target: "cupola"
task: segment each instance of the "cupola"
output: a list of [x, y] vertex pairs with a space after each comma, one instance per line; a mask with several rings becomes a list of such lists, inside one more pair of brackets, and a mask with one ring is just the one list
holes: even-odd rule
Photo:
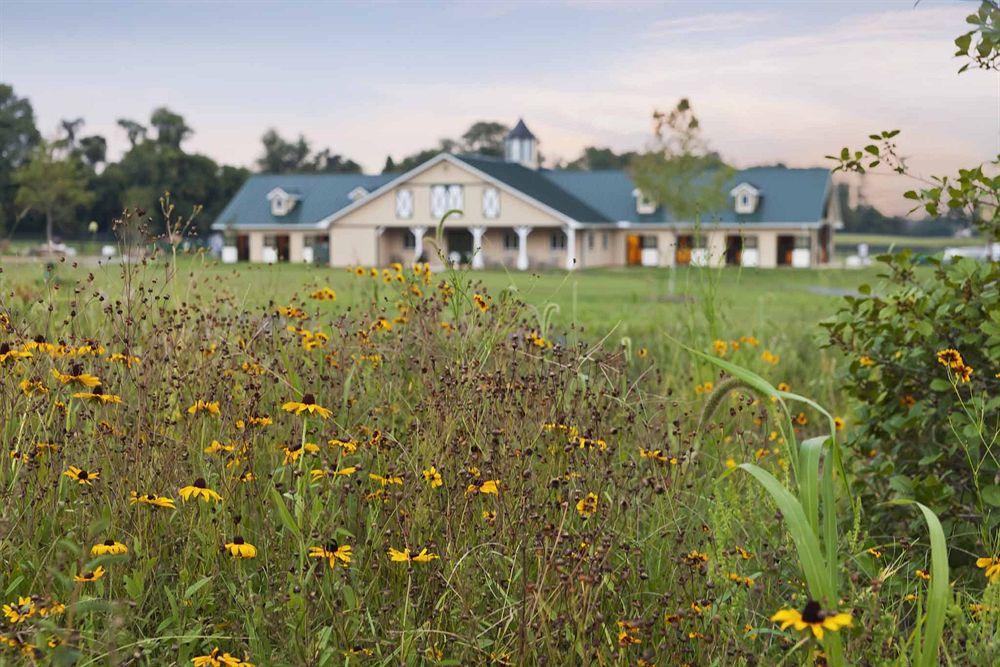
[[519, 119], [514, 128], [508, 132], [504, 140], [505, 158], [507, 162], [517, 163], [531, 169], [538, 169], [538, 162], [537, 139], [527, 127], [522, 119]]

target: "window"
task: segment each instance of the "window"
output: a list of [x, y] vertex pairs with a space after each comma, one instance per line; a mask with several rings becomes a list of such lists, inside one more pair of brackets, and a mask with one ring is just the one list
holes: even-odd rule
[[638, 214], [648, 215], [654, 213], [656, 209], [656, 203], [648, 198], [638, 189], [633, 190], [633, 195], [636, 199], [636, 210]]
[[462, 185], [447, 185], [448, 209], [451, 210], [456, 210], [460, 211], [464, 210], [464, 194]]
[[755, 212], [761, 192], [755, 187], [749, 183], [744, 182], [738, 185], [730, 191], [730, 195], [734, 197], [734, 209], [737, 214], [751, 214]]
[[748, 235], [743, 237], [743, 249], [756, 249], [758, 246], [758, 237], [755, 235]]
[[567, 248], [567, 238], [565, 233], [561, 231], [553, 231], [550, 237], [550, 250], [562, 250]]
[[403, 247], [406, 249], [416, 249], [416, 239], [414, 235], [411, 230], [406, 230], [403, 241]]
[[517, 233], [512, 232], [508, 231], [503, 233], [503, 248], [506, 250], [517, 250], [519, 246]]
[[587, 233], [587, 242], [588, 250], [594, 250], [595, 246], [595, 235], [592, 231]]
[[455, 210], [462, 211], [464, 208], [463, 186], [455, 184], [445, 185], [432, 185], [431, 190], [430, 202], [431, 206], [430, 211], [432, 217], [436, 219], [440, 219], [450, 210]]
[[602, 249], [606, 251], [609, 246], [609, 237], [608, 232], [602, 232]]
[[489, 219], [497, 219], [500, 215], [500, 194], [498, 189], [494, 187], [488, 187], [483, 190], [482, 203], [482, 209], [484, 218]]
[[413, 192], [409, 189], [400, 189], [396, 191], [396, 217], [400, 219], [410, 219], [413, 215]]
[[642, 235], [641, 240], [641, 249], [656, 249], [658, 246], [658, 240], [656, 236], [650, 235]]
[[807, 236], [795, 236], [795, 249], [810, 249], [811, 245], [810, 242], [810, 238]]

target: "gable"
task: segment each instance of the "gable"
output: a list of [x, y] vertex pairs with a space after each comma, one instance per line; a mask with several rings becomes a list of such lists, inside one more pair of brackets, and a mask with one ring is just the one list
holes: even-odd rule
[[[440, 222], [440, 216], [435, 214], [461, 205], [462, 215], [449, 217], [445, 225], [468, 226], [564, 225], [575, 222], [572, 218], [489, 174], [477, 169], [463, 158], [442, 153], [407, 173], [397, 177], [355, 204], [329, 217], [327, 222], [340, 226], [434, 227]], [[404, 210], [410, 213], [409, 217], [401, 216], [397, 204], [402, 204]], [[398, 197], [401, 192], [407, 193], [403, 202]]]

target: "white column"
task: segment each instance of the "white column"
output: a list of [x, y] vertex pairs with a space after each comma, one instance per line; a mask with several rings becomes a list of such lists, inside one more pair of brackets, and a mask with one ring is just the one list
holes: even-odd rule
[[484, 257], [482, 247], [482, 240], [487, 228], [482, 226], [470, 227], [469, 230], [473, 237], [471, 269], [484, 269]]
[[564, 229], [567, 237], [566, 256], [566, 270], [573, 270], [577, 268], [576, 239], [576, 229], [572, 226], [566, 226]]
[[517, 270], [527, 270], [529, 266], [529, 262], [527, 248], [527, 237], [533, 229], [527, 226], [519, 226], [513, 228], [518, 237], [518, 255], [516, 264]]
[[411, 233], [414, 235], [415, 241], [413, 263], [418, 262], [423, 252], [423, 238], [428, 228], [425, 226], [416, 226], [410, 228]]

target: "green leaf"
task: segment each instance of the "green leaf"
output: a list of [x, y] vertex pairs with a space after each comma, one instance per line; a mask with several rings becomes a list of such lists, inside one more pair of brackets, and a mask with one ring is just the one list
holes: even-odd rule
[[188, 587], [185, 591], [183, 597], [186, 599], [190, 599], [202, 588], [212, 580], [212, 576], [204, 576], [198, 581]]
[[982, 500], [989, 505], [996, 507], [1000, 507], [1000, 485], [993, 484], [984, 487], [982, 490]]

